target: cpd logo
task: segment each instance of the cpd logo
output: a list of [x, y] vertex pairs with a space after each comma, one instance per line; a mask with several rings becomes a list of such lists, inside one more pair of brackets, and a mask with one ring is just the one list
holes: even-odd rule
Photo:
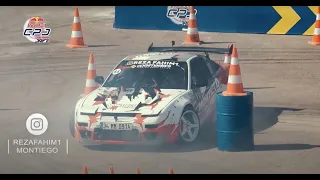
[[[187, 25], [190, 13], [189, 6], [168, 6], [167, 10], [167, 14], [166, 16], [174, 23], [178, 25]], [[195, 8], [195, 14], [197, 14], [197, 10]]]
[[30, 41], [36, 43], [46, 43], [50, 41], [51, 28], [47, 27], [47, 26], [44, 19], [40, 17], [30, 17], [25, 23], [23, 27], [23, 36], [27, 38]]
[[42, 135], [47, 130], [48, 126], [48, 122], [45, 116], [41, 114], [37, 113], [36, 113], [29, 116], [26, 122], [26, 127], [30, 134], [31, 133], [33, 135]]

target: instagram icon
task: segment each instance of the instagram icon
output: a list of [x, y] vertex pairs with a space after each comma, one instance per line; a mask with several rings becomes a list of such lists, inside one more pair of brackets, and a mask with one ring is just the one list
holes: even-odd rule
[[37, 113], [36, 113], [29, 116], [26, 122], [26, 127], [29, 132], [33, 135], [40, 135], [44, 133], [47, 130], [48, 126], [48, 122], [45, 116], [41, 114]]

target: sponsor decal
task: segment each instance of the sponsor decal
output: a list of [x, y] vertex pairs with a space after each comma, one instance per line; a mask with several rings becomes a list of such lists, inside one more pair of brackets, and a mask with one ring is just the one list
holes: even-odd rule
[[108, 107], [108, 105], [106, 105], [107, 109], [109, 109], [113, 111], [117, 109], [119, 107], [117, 106], [112, 104], [112, 105]]
[[126, 65], [131, 67], [132, 68], [168, 68], [168, 69], [172, 67], [173, 66], [179, 66], [179, 63], [175, 62], [167, 61], [145, 61], [139, 60], [141, 61], [128, 61]]
[[107, 109], [115, 110], [119, 107], [124, 108], [128, 108], [133, 109], [138, 105], [136, 104], [106, 104]]
[[[188, 24], [189, 17], [190, 13], [189, 6], [168, 6], [167, 11], [167, 12], [166, 16], [174, 23], [178, 25], [187, 26]], [[197, 10], [195, 8], [195, 14], [197, 14]]]
[[112, 74], [115, 75], [119, 74], [120, 72], [121, 74], [121, 69], [117, 69], [113, 70]]

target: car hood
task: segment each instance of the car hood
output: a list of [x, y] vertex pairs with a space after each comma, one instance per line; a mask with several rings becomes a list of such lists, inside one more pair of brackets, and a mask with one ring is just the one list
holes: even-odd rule
[[122, 89], [124, 88], [110, 87], [106, 88], [104, 87], [100, 87], [85, 97], [81, 107], [80, 112], [83, 114], [93, 115], [98, 112], [109, 114], [124, 114], [139, 113], [143, 115], [156, 115], [160, 113], [170, 102], [178, 96], [187, 90], [167, 89], [161, 89], [161, 91], [155, 91], [150, 97], [150, 93], [147, 93], [144, 89], [140, 89], [138, 94], [133, 95], [134, 89], [132, 88]]

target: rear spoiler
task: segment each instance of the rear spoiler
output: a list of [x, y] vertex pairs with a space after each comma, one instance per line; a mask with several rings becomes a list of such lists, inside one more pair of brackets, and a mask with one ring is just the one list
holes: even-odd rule
[[230, 55], [232, 54], [233, 44], [228, 48], [230, 49], [222, 48], [217, 48], [199, 47], [173, 47], [175, 43], [175, 41], [172, 41], [172, 47], [153, 47], [153, 43], [150, 44], [147, 51], [150, 52], [187, 52], [203, 52], [207, 54], [208, 53], [224, 54], [228, 53]]

